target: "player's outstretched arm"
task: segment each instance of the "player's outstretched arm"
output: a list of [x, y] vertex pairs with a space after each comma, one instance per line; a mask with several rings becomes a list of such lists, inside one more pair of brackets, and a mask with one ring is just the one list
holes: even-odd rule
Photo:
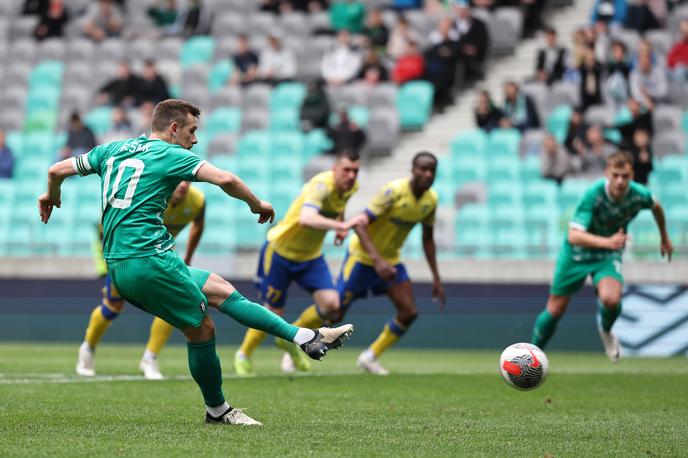
[[652, 212], [659, 231], [661, 239], [660, 250], [662, 256], [666, 256], [670, 263], [673, 251], [673, 246], [667, 231], [666, 228], [666, 220], [664, 210], [660, 203], [657, 200], [652, 208]]
[[214, 184], [221, 188], [225, 193], [232, 197], [246, 202], [253, 213], [259, 215], [259, 223], [274, 222], [274, 210], [268, 202], [260, 200], [239, 177], [227, 171], [222, 170], [206, 162], [201, 166], [196, 175], [197, 180]]
[[581, 229], [570, 227], [568, 231], [568, 240], [570, 244], [587, 248], [599, 249], [618, 250], [623, 249], [627, 240], [627, 236], [622, 229], [610, 237], [598, 236]]
[[60, 208], [61, 204], [61, 184], [67, 177], [77, 175], [73, 165], [73, 159], [69, 158], [54, 164], [48, 169], [48, 179], [47, 192], [42, 195], [38, 198], [38, 207], [41, 220], [44, 224], [48, 222], [54, 207]]
[[446, 296], [440, 278], [436, 256], [436, 245], [434, 241], [434, 226], [424, 225], [422, 228], [422, 240], [424, 253], [433, 276], [432, 296], [434, 301], [439, 300], [440, 308], [444, 309], [446, 302]]
[[186, 253], [184, 260], [187, 265], [191, 265], [191, 260], [199, 243], [204, 230], [205, 216], [206, 205], [204, 204], [195, 220], [192, 222], [189, 233]]
[[355, 226], [354, 229], [359, 238], [361, 245], [368, 254], [374, 263], [374, 267], [377, 273], [384, 279], [390, 281], [396, 277], [397, 272], [395, 267], [381, 257], [377, 249], [374, 245], [368, 231], [368, 226], [370, 223], [370, 217], [364, 213], [360, 223]]
[[338, 219], [330, 218], [324, 216], [319, 213], [319, 209], [312, 206], [305, 205], [301, 210], [299, 217], [299, 223], [303, 226], [313, 229], [320, 230], [334, 230], [339, 231], [348, 230], [351, 226], [346, 226], [344, 222]]

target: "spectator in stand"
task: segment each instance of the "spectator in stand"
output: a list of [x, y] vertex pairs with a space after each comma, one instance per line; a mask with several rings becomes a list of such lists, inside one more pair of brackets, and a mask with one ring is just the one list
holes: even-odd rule
[[424, 74], [425, 64], [424, 58], [414, 42], [408, 42], [406, 49], [407, 49], [406, 53], [397, 60], [392, 71], [392, 80], [396, 83], [400, 85], [409, 81], [416, 80], [422, 78]]
[[599, 21], [594, 24], [593, 28], [594, 32], [594, 43], [593, 47], [597, 60], [602, 63], [608, 61], [612, 43], [612, 39], [607, 22]]
[[37, 40], [41, 41], [48, 38], [61, 37], [63, 36], [64, 28], [69, 20], [69, 15], [65, 7], [63, 0], [50, 0], [47, 10], [41, 14], [34, 34]]
[[363, 63], [357, 77], [358, 80], [369, 86], [373, 86], [389, 80], [389, 74], [385, 66], [381, 63], [379, 54], [374, 48], [370, 48], [366, 53]]
[[348, 150], [352, 150], [360, 153], [366, 141], [366, 135], [364, 131], [359, 128], [359, 126], [350, 119], [347, 110], [344, 108], [339, 110], [338, 115], [338, 120], [336, 124], [327, 128], [327, 135], [331, 140], [333, 145], [329, 153], [333, 154], [339, 151]]
[[259, 10], [263, 12], [267, 12], [275, 14], [279, 14], [281, 10], [281, 0], [260, 0]]
[[588, 107], [602, 103], [601, 81], [602, 77], [602, 65], [597, 61], [593, 49], [588, 48], [582, 64], [579, 68], [580, 79], [579, 90], [582, 110], [586, 111]]
[[605, 83], [605, 88], [606, 100], [611, 103], [617, 108], [626, 102], [630, 94], [629, 83], [630, 67], [626, 53], [626, 47], [624, 43], [619, 41], [612, 42], [610, 58], [606, 65], [606, 69], [607, 79]]
[[550, 179], [556, 181], [560, 186], [565, 176], [569, 173], [569, 156], [564, 148], [558, 144], [554, 136], [549, 134], [544, 137], [540, 154], [541, 169], [542, 177], [546, 179]]
[[83, 154], [94, 148], [98, 143], [91, 129], [82, 122], [80, 115], [76, 112], [73, 112], [70, 118], [70, 123], [68, 129], [68, 134], [66, 144], [62, 149], [60, 158], [65, 159]]
[[362, 59], [360, 53], [354, 49], [351, 43], [351, 37], [349, 32], [345, 30], [340, 30], [337, 35], [337, 42], [334, 48], [329, 52], [324, 55], [321, 64], [321, 75], [328, 85], [332, 85], [336, 86], [343, 85], [354, 79], [360, 70], [362, 63]]
[[423, 1], [421, 0], [393, 0], [392, 5], [395, 9], [399, 10], [412, 9], [416, 9], [421, 8]]
[[331, 112], [330, 103], [322, 80], [311, 80], [308, 84], [307, 91], [300, 109], [300, 115], [301, 127], [303, 131], [307, 132], [313, 129], [323, 129], [327, 127]]
[[499, 127], [503, 114], [499, 108], [494, 103], [488, 91], [483, 90], [478, 93], [476, 105], [474, 111], [476, 125], [481, 129], [489, 133], [492, 130]]
[[[657, 29], [661, 27], [660, 21], [651, 8], [649, 4], [648, 0], [635, 0], [633, 1], [629, 1], [628, 4], [624, 26], [625, 28], [637, 31], [638, 33], [643, 34], [649, 30]], [[666, 16], [666, 3], [663, 9], [664, 16]], [[665, 3], [666, 0], [661, 1]]]
[[232, 77], [233, 82], [247, 85], [256, 81], [257, 77], [258, 62], [259, 62], [257, 54], [252, 49], [251, 51], [248, 37], [244, 34], [238, 36], [237, 43], [237, 53], [233, 56], [233, 60], [236, 70]]
[[465, 0], [453, 0], [453, 6], [457, 17], [454, 26], [459, 35], [458, 44], [459, 54], [461, 58], [466, 64], [466, 79], [481, 79], [483, 76], [483, 66], [490, 43], [489, 36], [486, 25], [479, 19], [472, 16], [468, 2]]
[[644, 130], [651, 139], [653, 134], [653, 110], [654, 106], [650, 99], [645, 108], [637, 100], [630, 98], [627, 102], [627, 107], [631, 115], [631, 120], [627, 122], [613, 126], [622, 134], [622, 144], [623, 148], [629, 149], [633, 143], [633, 139], [637, 130]]
[[296, 62], [293, 54], [282, 46], [281, 40], [275, 35], [270, 35], [268, 39], [268, 47], [262, 50], [259, 59], [257, 74], [258, 79], [271, 84], [276, 84], [294, 79], [296, 75]]
[[4, 130], [0, 129], [0, 178], [12, 178], [13, 174], [14, 160], [14, 156], [11, 150], [6, 143], [6, 135]]
[[531, 97], [521, 91], [517, 83], [509, 81], [504, 84], [504, 103], [502, 109], [504, 117], [501, 123], [501, 127], [514, 127], [522, 132], [529, 129], [539, 128], [540, 124], [539, 117], [534, 103]]
[[329, 10], [331, 27], [336, 31], [345, 30], [353, 34], [360, 34], [364, 31], [365, 5], [361, 2], [354, 0], [340, 0], [333, 3]]
[[178, 33], [178, 26], [177, 22], [179, 13], [176, 2], [176, 0], [157, 0], [152, 6], [148, 8], [147, 13], [155, 25], [163, 34], [172, 35]]
[[170, 98], [170, 96], [167, 84], [161, 75], [159, 75], [155, 66], [155, 62], [151, 60], [146, 60], [143, 67], [142, 76], [139, 80], [137, 92], [137, 105], [147, 102], [152, 102], [154, 105], [162, 101]]
[[135, 104], [138, 90], [139, 80], [136, 76], [132, 74], [130, 64], [126, 61], [121, 61], [118, 66], [116, 78], [106, 83], [100, 90], [97, 99], [100, 104], [131, 106]]
[[285, 3], [289, 4], [292, 11], [304, 12], [313, 13], [323, 11], [328, 8], [328, 0], [286, 0]]
[[663, 67], [659, 64], [653, 65], [651, 58], [646, 52], [638, 55], [638, 65], [630, 74], [630, 87], [632, 97], [639, 101], [651, 100], [655, 103], [665, 100], [668, 94], [668, 81]]
[[621, 27], [625, 22], [627, 9], [627, 0], [596, 0], [595, 4], [592, 10], [591, 18], [591, 22], [594, 23], [598, 21], [604, 21]]
[[377, 8], [370, 9], [363, 32], [364, 36], [368, 39], [370, 45], [380, 52], [384, 50], [387, 44], [389, 37], [389, 31], [382, 19], [381, 9]]
[[115, 107], [112, 112], [112, 120], [110, 130], [107, 132], [102, 140], [102, 143], [109, 143], [109, 142], [122, 140], [130, 138], [134, 135], [132, 124], [127, 115], [126, 111], [119, 107]]
[[673, 45], [667, 56], [667, 66], [671, 76], [676, 82], [685, 83], [688, 79], [688, 20], [684, 20], [680, 22], [680, 27], [681, 39]]
[[629, 153], [633, 156], [634, 160], [633, 166], [634, 174], [634, 181], [642, 184], [647, 185], [649, 176], [653, 169], [653, 157], [652, 148], [650, 142], [650, 136], [648, 131], [644, 129], [637, 129], [633, 136], [633, 143], [629, 149]]
[[586, 136], [586, 144], [579, 145], [578, 154], [572, 158], [572, 169], [579, 174], [589, 177], [598, 177], [602, 175], [606, 167], [606, 163], [607, 157], [617, 150], [615, 146], [607, 142], [604, 138], [601, 127], [597, 126], [591, 126], [588, 130]]
[[565, 138], [564, 145], [570, 155], [577, 155], [580, 150], [585, 146], [586, 136], [589, 126], [584, 120], [583, 112], [579, 107], [572, 112]]
[[49, 0], [25, 0], [22, 9], [22, 15], [39, 15], [43, 14], [48, 10]]
[[180, 21], [183, 35], [187, 37], [198, 35], [206, 35], [209, 33], [211, 20], [209, 10], [202, 5], [202, 0], [189, 0], [186, 9], [183, 14]]
[[437, 30], [433, 31], [430, 36], [431, 46], [424, 52], [425, 62], [425, 78], [433, 84], [434, 90], [434, 107], [440, 111], [443, 111], [445, 107], [451, 103], [453, 86], [456, 79], [456, 69], [458, 60], [457, 35], [452, 26], [452, 22], [449, 18], [445, 18], [439, 21]]
[[90, 4], [85, 14], [83, 30], [86, 36], [96, 41], [101, 41], [109, 37], [119, 37], [122, 31], [123, 21], [119, 7], [114, 4], [112, 0], [98, 0]]
[[555, 29], [547, 26], [544, 31], [546, 46], [538, 51], [536, 69], [536, 74], [538, 80], [549, 85], [562, 79], [565, 70], [566, 56], [566, 49], [558, 45], [557, 40], [557, 33]]
[[411, 27], [407, 20], [403, 15], [399, 15], [396, 26], [392, 30], [387, 45], [387, 53], [390, 58], [395, 60], [399, 58], [407, 52], [406, 49], [408, 42], [418, 42], [421, 38]]

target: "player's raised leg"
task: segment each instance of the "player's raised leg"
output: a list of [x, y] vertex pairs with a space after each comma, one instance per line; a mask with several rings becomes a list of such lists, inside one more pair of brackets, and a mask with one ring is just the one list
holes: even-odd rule
[[612, 362], [616, 362], [620, 357], [620, 347], [618, 339], [611, 330], [614, 323], [621, 313], [622, 307], [621, 303], [622, 289], [622, 283], [616, 279], [611, 277], [605, 277], [600, 279], [597, 284], [598, 304], [598, 312], [597, 317], [598, 331], [608, 357]]
[[164, 377], [159, 368], [158, 357], [162, 349], [169, 339], [174, 329], [175, 328], [161, 319], [156, 317], [152, 322], [148, 341], [142, 358], [139, 364], [139, 368], [143, 373], [145, 378], [151, 380], [162, 380]]
[[571, 297], [567, 295], [560, 295], [550, 294], [545, 308], [537, 317], [532, 332], [531, 343], [543, 349], [555, 332], [558, 322], [565, 312]]
[[402, 337], [417, 317], [418, 313], [410, 280], [406, 280], [389, 286], [387, 293], [395, 306], [396, 310], [396, 315], [385, 324], [382, 331], [376, 340], [372, 343], [368, 349], [361, 353], [357, 361], [358, 366], [370, 373], [377, 375], [387, 375], [388, 371], [379, 363], [379, 357]]
[[124, 307], [124, 301], [111, 283], [110, 277], [108, 274], [103, 291], [103, 296], [100, 304], [94, 308], [90, 316], [89, 322], [85, 334], [85, 338], [79, 348], [77, 365], [76, 366], [76, 373], [81, 376], [91, 377], [95, 375], [95, 350], [100, 341], [112, 322], [117, 317]]

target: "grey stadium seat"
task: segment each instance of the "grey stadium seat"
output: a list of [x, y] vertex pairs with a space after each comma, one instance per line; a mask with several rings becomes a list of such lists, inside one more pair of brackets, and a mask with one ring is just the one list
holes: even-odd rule
[[392, 108], [396, 107], [397, 93], [397, 87], [392, 84], [379, 84], [371, 89], [367, 95], [367, 104], [370, 108], [374, 109], [378, 107], [390, 107]]
[[213, 36], [219, 38], [237, 35], [248, 32], [248, 24], [246, 20], [240, 16], [234, 13], [223, 13], [213, 21], [211, 29]]
[[231, 11], [240, 16], [247, 16], [256, 10], [256, 5], [254, 2], [243, 0], [211, 0], [208, 5], [214, 13], [219, 14]]
[[17, 130], [22, 128], [24, 119], [24, 115], [23, 112], [12, 110], [5, 110], [0, 113], [0, 127], [5, 130]]
[[669, 88], [669, 96], [672, 103], [676, 104], [684, 108], [688, 108], [688, 89], [684, 83], [674, 83], [670, 81]]
[[64, 40], [57, 38], [52, 38], [40, 42], [36, 54], [36, 61], [47, 60], [62, 60], [65, 58], [66, 48]]
[[673, 41], [670, 32], [666, 30], [650, 30], [646, 32], [645, 37], [652, 45], [655, 51], [662, 55], [666, 55], [669, 51], [673, 45]]
[[236, 135], [232, 134], [218, 134], [211, 140], [208, 146], [208, 155], [211, 157], [218, 154], [233, 154], [236, 148], [237, 139]]
[[204, 63], [198, 63], [190, 67], [182, 70], [181, 78], [182, 94], [184, 94], [187, 89], [196, 86], [208, 86], [208, 77], [210, 70], [209, 66]]
[[211, 97], [206, 84], [201, 86], [189, 87], [182, 94], [183, 98], [187, 100], [200, 108], [205, 112], [209, 109], [210, 103], [210, 99]]
[[66, 67], [63, 80], [66, 85], [69, 86], [74, 85], [84, 87], [88, 87], [92, 84], [93, 66], [84, 61], [80, 61], [76, 62], [72, 62]]
[[227, 106], [240, 107], [242, 104], [242, 92], [241, 88], [232, 86], [225, 86], [218, 92], [213, 94], [210, 104], [211, 109], [213, 110], [221, 106]]
[[156, 62], [156, 67], [158, 71], [165, 79], [168, 86], [179, 85], [181, 78], [181, 68], [180, 63], [178, 58], [172, 58], [174, 59], [169, 59], [161, 60]]
[[275, 33], [279, 35], [278, 29], [280, 29], [274, 15], [270, 13], [258, 13], [249, 17], [249, 30], [251, 34], [267, 35], [271, 33]]
[[541, 122], [544, 122], [545, 118], [549, 90], [544, 83], [534, 82], [521, 85], [521, 90], [525, 93], [531, 96], [532, 99], [536, 106]]
[[321, 29], [330, 29], [330, 20], [329, 16], [327, 12], [316, 12], [318, 13], [313, 13], [308, 16], [309, 20], [309, 30], [314, 31]]
[[364, 149], [367, 154], [374, 155], [389, 155], [398, 142], [400, 133], [400, 126], [398, 116], [396, 109], [376, 109], [371, 115], [367, 128], [367, 140]]
[[68, 61], [90, 60], [94, 56], [95, 50], [95, 45], [92, 40], [84, 38], [75, 38], [67, 41], [66, 57]]
[[664, 132], [668, 132], [680, 129], [683, 116], [683, 111], [679, 106], [673, 105], [657, 105], [653, 112], [653, 124], [655, 135]]
[[493, 14], [493, 18], [499, 22], [509, 23], [514, 30], [516, 35], [518, 41], [522, 35], [523, 31], [523, 15], [520, 9], [515, 7], [498, 7]]
[[241, 132], [245, 132], [253, 130], [263, 130], [269, 128], [269, 110], [264, 107], [254, 107], [246, 108], [242, 116]]
[[683, 133], [679, 131], [673, 131], [671, 132], [665, 132], [655, 135], [652, 141], [652, 147], [655, 158], [660, 158], [667, 155], [684, 154], [685, 137]]
[[179, 60], [180, 56], [180, 52], [182, 47], [182, 40], [178, 38], [167, 38], [160, 41], [156, 44], [155, 50], [156, 54], [156, 58], [161, 60], [166, 59], [170, 59]]
[[15, 111], [22, 115], [23, 113], [28, 90], [25, 85], [23, 86], [5, 86], [3, 92], [0, 97], [0, 101], [3, 111]]
[[14, 40], [24, 38], [32, 38], [38, 22], [38, 16], [19, 16], [11, 20], [9, 31], [10, 38]]
[[214, 59], [217, 60], [226, 58], [231, 60], [236, 51], [236, 37], [231, 36], [227, 37], [217, 37], [214, 53]]
[[538, 129], [530, 129], [525, 131], [521, 139], [519, 147], [521, 156], [524, 157], [530, 154], [539, 154], [544, 137], [546, 133], [544, 130]]
[[286, 39], [288, 37], [303, 37], [307, 36], [309, 31], [307, 19], [305, 15], [301, 13], [287, 13], [282, 15], [280, 25]]
[[614, 110], [608, 106], [602, 105], [595, 105], [588, 107], [584, 115], [585, 121], [590, 124], [601, 125], [611, 125], [614, 120]]
[[104, 41], [97, 47], [96, 52], [99, 59], [109, 59], [115, 61], [120, 61], [128, 57], [126, 55], [126, 50], [125, 41], [118, 39], [108, 39]]
[[26, 86], [28, 83], [28, 78], [31, 72], [32, 68], [28, 63], [24, 62], [16, 62], [6, 68], [3, 79], [6, 86]]
[[490, 39], [490, 52], [495, 55], [505, 55], [513, 53], [520, 37], [517, 30], [511, 21], [493, 16], [488, 24], [488, 31]]
[[8, 40], [9, 38], [9, 34], [10, 22], [8, 18], [7, 17], [0, 14], [0, 42], [4, 42]]
[[7, 58], [13, 63], [20, 62], [33, 62], [35, 57], [37, 46], [35, 40], [31, 39], [22, 39], [18, 40], [14, 40], [10, 45]]
[[439, 21], [440, 17], [428, 15], [423, 10], [411, 10], [404, 14], [411, 27], [422, 37], [427, 37], [436, 27]]
[[628, 29], [620, 29], [614, 29], [614, 32], [612, 34], [612, 38], [623, 42], [626, 46], [628, 50], [635, 50], [641, 38], [638, 32]]
[[154, 59], [158, 57], [156, 54], [156, 42], [149, 38], [141, 38], [134, 40], [127, 43], [127, 57], [132, 61], [136, 61], [150, 59]]
[[578, 106], [580, 103], [580, 93], [578, 85], [574, 83], [566, 81], [559, 81], [550, 86], [548, 95], [546, 101], [546, 109], [548, 113], [558, 106], [561, 105], [565, 105]]
[[65, 107], [65, 109], [73, 110], [77, 110], [83, 113], [87, 111], [91, 104], [92, 97], [89, 91], [85, 91], [83, 87], [71, 86], [63, 89], [60, 102], [60, 108]]
[[265, 107], [268, 107], [271, 91], [271, 87], [263, 84], [255, 84], [250, 86], [245, 90], [243, 95], [242, 106], [246, 109]]

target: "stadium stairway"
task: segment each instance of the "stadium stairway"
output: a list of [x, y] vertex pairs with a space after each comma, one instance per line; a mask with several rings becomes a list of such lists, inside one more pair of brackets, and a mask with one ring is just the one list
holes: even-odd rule
[[[423, 131], [404, 134], [399, 144], [394, 150], [391, 156], [380, 158], [373, 158], [362, 168], [360, 179], [363, 184], [360, 191], [353, 197], [348, 207], [351, 214], [363, 208], [367, 202], [379, 188], [389, 181], [409, 173], [410, 163], [412, 156], [423, 149], [436, 153], [441, 159], [450, 149], [451, 140], [461, 131], [475, 128], [473, 112], [476, 90], [467, 90], [459, 95], [454, 105], [448, 107], [444, 113], [434, 115]], [[536, 52], [542, 44], [538, 36], [522, 40], [512, 55], [495, 57], [490, 60], [485, 80], [479, 83], [476, 88], [489, 90], [496, 103], [502, 104], [502, 83], [508, 79], [520, 82], [533, 75]], [[560, 44], [571, 50], [573, 32], [582, 25], [587, 24], [594, 0], [578, 0], [572, 5], [546, 11], [545, 22], [557, 30]], [[436, 233], [439, 242], [452, 240], [454, 207], [445, 205], [438, 214], [438, 223]]]

